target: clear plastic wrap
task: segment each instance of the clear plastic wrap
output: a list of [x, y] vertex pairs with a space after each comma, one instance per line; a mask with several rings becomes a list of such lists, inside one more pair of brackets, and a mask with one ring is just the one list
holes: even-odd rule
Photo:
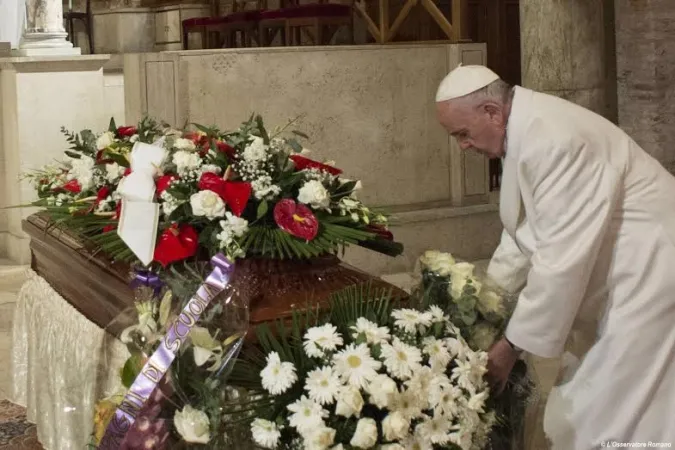
[[243, 344], [248, 328], [248, 297], [237, 288], [234, 282], [237, 276], [232, 264], [218, 255], [212, 261], [214, 268], [205, 276], [194, 270], [163, 277], [169, 284], [164, 286], [153, 274], [137, 273], [136, 304], [111, 323], [107, 330], [127, 346], [130, 355], [122, 367], [117, 367], [105, 350], [100, 361], [99, 377], [109, 378], [112, 371], [118, 371], [123, 387], [120, 391], [106, 393], [96, 405], [92, 443], [93, 448], [116, 450], [189, 449], [223, 449], [226, 438], [221, 408], [227, 394], [227, 378]]

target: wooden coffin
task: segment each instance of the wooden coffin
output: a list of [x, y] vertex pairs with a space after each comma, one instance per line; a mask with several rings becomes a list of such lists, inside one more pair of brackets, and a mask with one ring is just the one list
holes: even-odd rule
[[[28, 217], [23, 223], [23, 230], [31, 237], [30, 246], [32, 257], [31, 266], [34, 271], [48, 282], [62, 297], [87, 318], [102, 328], [106, 327], [124, 310], [132, 306], [134, 299], [130, 284], [129, 265], [112, 262], [101, 253], [95, 254], [74, 235], [54, 227], [48, 227], [48, 221], [45, 216], [37, 214]], [[344, 263], [334, 256], [301, 261], [255, 260], [242, 260], [237, 262], [237, 272], [245, 271], [246, 275], [240, 283], [249, 300], [249, 320], [252, 328], [261, 323], [291, 316], [294, 309], [314, 305], [326, 305], [331, 294], [351, 285], [370, 283], [372, 287], [391, 289], [394, 297], [402, 299], [408, 296], [405, 292], [381, 280]], [[111, 327], [110, 332], [117, 333], [121, 331]]]

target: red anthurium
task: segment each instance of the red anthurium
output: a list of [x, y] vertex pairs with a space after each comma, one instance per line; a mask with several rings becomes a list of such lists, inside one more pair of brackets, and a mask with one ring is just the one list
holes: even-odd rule
[[127, 167], [124, 172], [123, 175], [123, 177], [128, 176], [132, 171], [130, 167]]
[[109, 187], [105, 186], [101, 188], [100, 188], [97, 194], [96, 204], [104, 200], [109, 196], [111, 191]]
[[74, 193], [76, 194], [81, 192], [81, 187], [80, 183], [76, 180], [74, 179], [67, 182], [67, 183], [63, 185], [63, 189], [64, 189], [69, 192]]
[[304, 239], [308, 241], [312, 240], [317, 236], [319, 225], [318, 221], [309, 208], [302, 204], [298, 203], [291, 199], [283, 199], [277, 203], [274, 209], [274, 218], [277, 225], [283, 230], [294, 236]]
[[181, 225], [173, 224], [170, 228], [166, 229], [161, 235], [155, 248], [154, 256], [154, 260], [158, 262], [164, 267], [171, 263], [185, 259], [195, 255], [199, 244], [199, 238], [195, 229], [189, 225]]
[[114, 162], [113, 160], [108, 158], [106, 159], [103, 158], [104, 149], [97, 151], [95, 158], [96, 165], [97, 164], [109, 164]]
[[225, 153], [228, 157], [232, 158], [234, 155], [235, 149], [225, 142], [221, 141], [217, 141], [216, 144], [219, 151]]
[[130, 137], [136, 134], [138, 129], [134, 126], [121, 126], [123, 127], [118, 127], [117, 132], [120, 137]]
[[314, 168], [324, 171], [336, 176], [341, 174], [342, 170], [310, 159], [300, 155], [295, 154], [290, 156], [290, 159], [295, 163], [297, 171]]
[[111, 232], [115, 230], [116, 230], [117, 226], [118, 225], [110, 224], [104, 227], [102, 231], [105, 233]]
[[249, 200], [252, 190], [251, 184], [247, 182], [239, 182], [227, 181], [213, 173], [207, 172], [201, 176], [198, 186], [200, 190], [211, 190], [220, 196], [236, 216], [241, 216]]
[[171, 174], [172, 175], [164, 175], [158, 178], [156, 182], [156, 192], [158, 196], [162, 194], [165, 190], [169, 188], [170, 185], [173, 180], [177, 180], [180, 178], [175, 175]]

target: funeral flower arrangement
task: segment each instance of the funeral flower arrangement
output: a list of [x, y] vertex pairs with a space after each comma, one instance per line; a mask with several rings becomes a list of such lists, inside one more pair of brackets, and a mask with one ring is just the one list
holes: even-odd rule
[[255, 115], [232, 132], [196, 125], [194, 130], [176, 130], [147, 119], [132, 127], [116, 127], [112, 120], [109, 130], [97, 135], [87, 129], [78, 134], [63, 130], [71, 146], [62, 164], [46, 167], [28, 176], [36, 188], [40, 198], [32, 205], [46, 209], [53, 222], [86, 237], [113, 259], [133, 262], [137, 260], [158, 270], [193, 259], [205, 260], [221, 251], [232, 259], [249, 256], [277, 258], [305, 258], [336, 252], [347, 244], [357, 244], [392, 255], [400, 254], [402, 247], [393, 241], [384, 215], [369, 208], [356, 198], [362, 183], [342, 177], [341, 170], [329, 164], [312, 160], [298, 140], [307, 136], [298, 131], [287, 131], [291, 123], [269, 133], [260, 117]]

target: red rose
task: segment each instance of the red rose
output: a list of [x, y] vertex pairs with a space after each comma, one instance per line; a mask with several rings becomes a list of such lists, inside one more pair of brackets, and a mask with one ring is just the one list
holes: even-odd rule
[[165, 190], [169, 188], [170, 185], [173, 180], [178, 180], [179, 178], [175, 175], [170, 174], [172, 175], [165, 175], [158, 178], [156, 182], [156, 191], [158, 196], [162, 194]]
[[69, 192], [77, 194], [81, 192], [81, 186], [79, 182], [77, 180], [73, 179], [63, 185], [63, 189], [64, 189]]
[[155, 249], [154, 256], [154, 260], [158, 262], [164, 267], [174, 262], [183, 260], [195, 255], [197, 251], [199, 243], [199, 237], [195, 229], [189, 225], [180, 225], [174, 224], [164, 231], [160, 237]]
[[221, 198], [228, 206], [236, 216], [240, 217], [246, 206], [250, 197], [252, 190], [251, 184], [247, 182], [238, 182], [226, 181], [215, 174], [210, 172], [205, 172], [201, 177], [198, 186], [200, 190], [210, 190], [218, 194]]
[[295, 164], [297, 171], [315, 168], [329, 173], [336, 176], [341, 174], [342, 170], [336, 168], [310, 159], [300, 155], [296, 154], [290, 156], [290, 158]]
[[110, 194], [110, 188], [106, 186], [100, 188], [97, 194], [96, 204], [106, 199]]
[[216, 145], [219, 151], [226, 154], [226, 155], [231, 158], [235, 156], [234, 155], [235, 149], [225, 142], [223, 141], [218, 141], [217, 140]]
[[130, 137], [136, 134], [138, 129], [134, 126], [121, 126], [123, 127], [118, 127], [117, 132], [117, 134], [121, 137]]
[[302, 204], [298, 203], [291, 199], [283, 199], [277, 203], [274, 209], [274, 218], [277, 225], [283, 230], [294, 236], [304, 239], [308, 241], [312, 240], [317, 236], [319, 225], [318, 221], [309, 208]]

